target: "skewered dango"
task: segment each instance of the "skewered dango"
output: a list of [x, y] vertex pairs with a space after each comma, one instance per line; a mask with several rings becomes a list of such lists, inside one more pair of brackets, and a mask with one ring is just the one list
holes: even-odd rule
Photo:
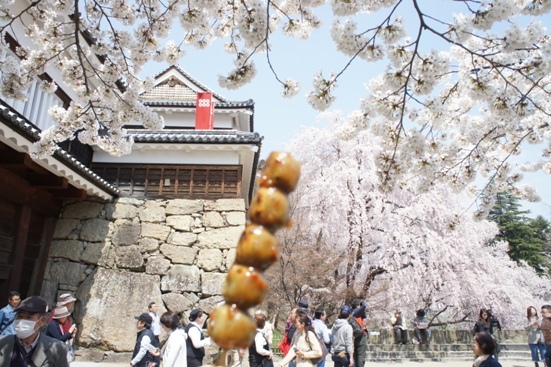
[[258, 182], [261, 187], [276, 187], [286, 193], [292, 192], [295, 188], [298, 182], [300, 175], [300, 164], [289, 154], [285, 152], [272, 152], [267, 159]]
[[227, 303], [233, 304], [242, 309], [246, 309], [262, 302], [267, 294], [268, 289], [268, 285], [260, 273], [252, 267], [245, 266], [243, 265], [233, 264], [229, 271], [222, 289], [222, 294]]
[[[289, 225], [289, 207], [287, 195], [296, 188], [300, 174], [300, 164], [287, 153], [279, 152], [272, 152], [267, 160], [260, 175], [259, 182], [260, 187], [250, 205], [249, 214], [250, 220], [240, 238], [236, 251], [236, 259], [229, 271], [223, 286], [222, 294], [226, 303], [218, 306], [211, 314], [208, 323], [208, 331], [211, 338], [217, 345], [224, 349], [239, 348], [246, 348], [253, 342], [256, 328], [255, 323], [246, 311], [249, 308], [262, 303], [267, 293], [268, 286], [261, 273], [277, 260], [279, 255], [279, 243], [272, 232], [283, 226]], [[224, 365], [227, 361], [221, 357], [219, 362]]]
[[250, 206], [249, 212], [250, 220], [254, 223], [260, 224], [274, 230], [288, 224], [288, 202], [287, 197], [284, 192], [272, 187], [267, 188], [262, 188], [258, 190]]
[[243, 349], [248, 348], [255, 335], [256, 329], [256, 325], [249, 315], [245, 312], [237, 308], [235, 305], [224, 304], [219, 306], [209, 315], [208, 332], [211, 339], [215, 341], [218, 346], [225, 349], [239, 348]]
[[278, 260], [279, 248], [279, 242], [272, 233], [263, 226], [249, 223], [246, 227], [241, 236], [236, 249], [236, 263], [254, 267], [260, 270], [264, 270], [266, 269]]

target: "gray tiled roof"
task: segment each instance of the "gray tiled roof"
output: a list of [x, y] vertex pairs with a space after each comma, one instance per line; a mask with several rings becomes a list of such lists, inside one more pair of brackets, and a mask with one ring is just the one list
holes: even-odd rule
[[259, 145], [264, 138], [259, 133], [255, 132], [251, 133], [247, 132], [233, 131], [181, 131], [177, 130], [161, 131], [153, 131], [129, 130], [128, 132], [134, 139], [135, 143], [145, 142], [168, 143], [188, 143], [211, 144], [254, 144]]
[[[184, 107], [188, 107], [195, 108], [195, 99], [193, 99], [193, 102], [187, 101], [177, 101], [173, 100], [157, 101], [143, 100], [144, 105], [151, 106]], [[254, 100], [250, 99], [246, 101], [233, 101], [221, 103], [216, 101], [214, 105], [215, 109], [234, 108], [254, 108]]]
[[[58, 147], [54, 154], [54, 157], [68, 166], [74, 169], [99, 187], [111, 194], [117, 195], [121, 192], [118, 188], [112, 185], [76, 159], [69, 153]], [[4, 121], [11, 124], [31, 142], [37, 142], [40, 138], [39, 134], [40, 130], [33, 124], [23, 116], [1, 101], [0, 106], [0, 114]]]

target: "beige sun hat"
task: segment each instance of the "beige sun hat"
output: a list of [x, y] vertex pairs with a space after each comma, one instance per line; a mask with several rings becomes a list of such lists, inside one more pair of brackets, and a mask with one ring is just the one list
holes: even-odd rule
[[53, 319], [57, 319], [65, 317], [67, 317], [71, 314], [65, 306], [62, 306], [60, 307], [55, 308], [54, 313]]
[[66, 294], [61, 294], [58, 298], [58, 300], [56, 304], [56, 307], [64, 306], [65, 305], [72, 302], [74, 302], [77, 300], [69, 293], [64, 293]]

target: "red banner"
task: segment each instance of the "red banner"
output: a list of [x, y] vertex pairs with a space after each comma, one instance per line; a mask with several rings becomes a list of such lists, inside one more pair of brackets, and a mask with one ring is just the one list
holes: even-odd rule
[[198, 92], [196, 102], [196, 115], [195, 130], [214, 130], [214, 103], [211, 92]]

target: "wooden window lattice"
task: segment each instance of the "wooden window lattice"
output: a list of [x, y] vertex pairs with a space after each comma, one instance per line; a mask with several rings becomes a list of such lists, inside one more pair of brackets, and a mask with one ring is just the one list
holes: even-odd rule
[[164, 165], [137, 165], [127, 164], [123, 165], [94, 163], [91, 168], [94, 172], [117, 187], [126, 194], [135, 197], [152, 197], [175, 198], [206, 199], [231, 198], [238, 198], [241, 194], [241, 166], [186, 166]]

